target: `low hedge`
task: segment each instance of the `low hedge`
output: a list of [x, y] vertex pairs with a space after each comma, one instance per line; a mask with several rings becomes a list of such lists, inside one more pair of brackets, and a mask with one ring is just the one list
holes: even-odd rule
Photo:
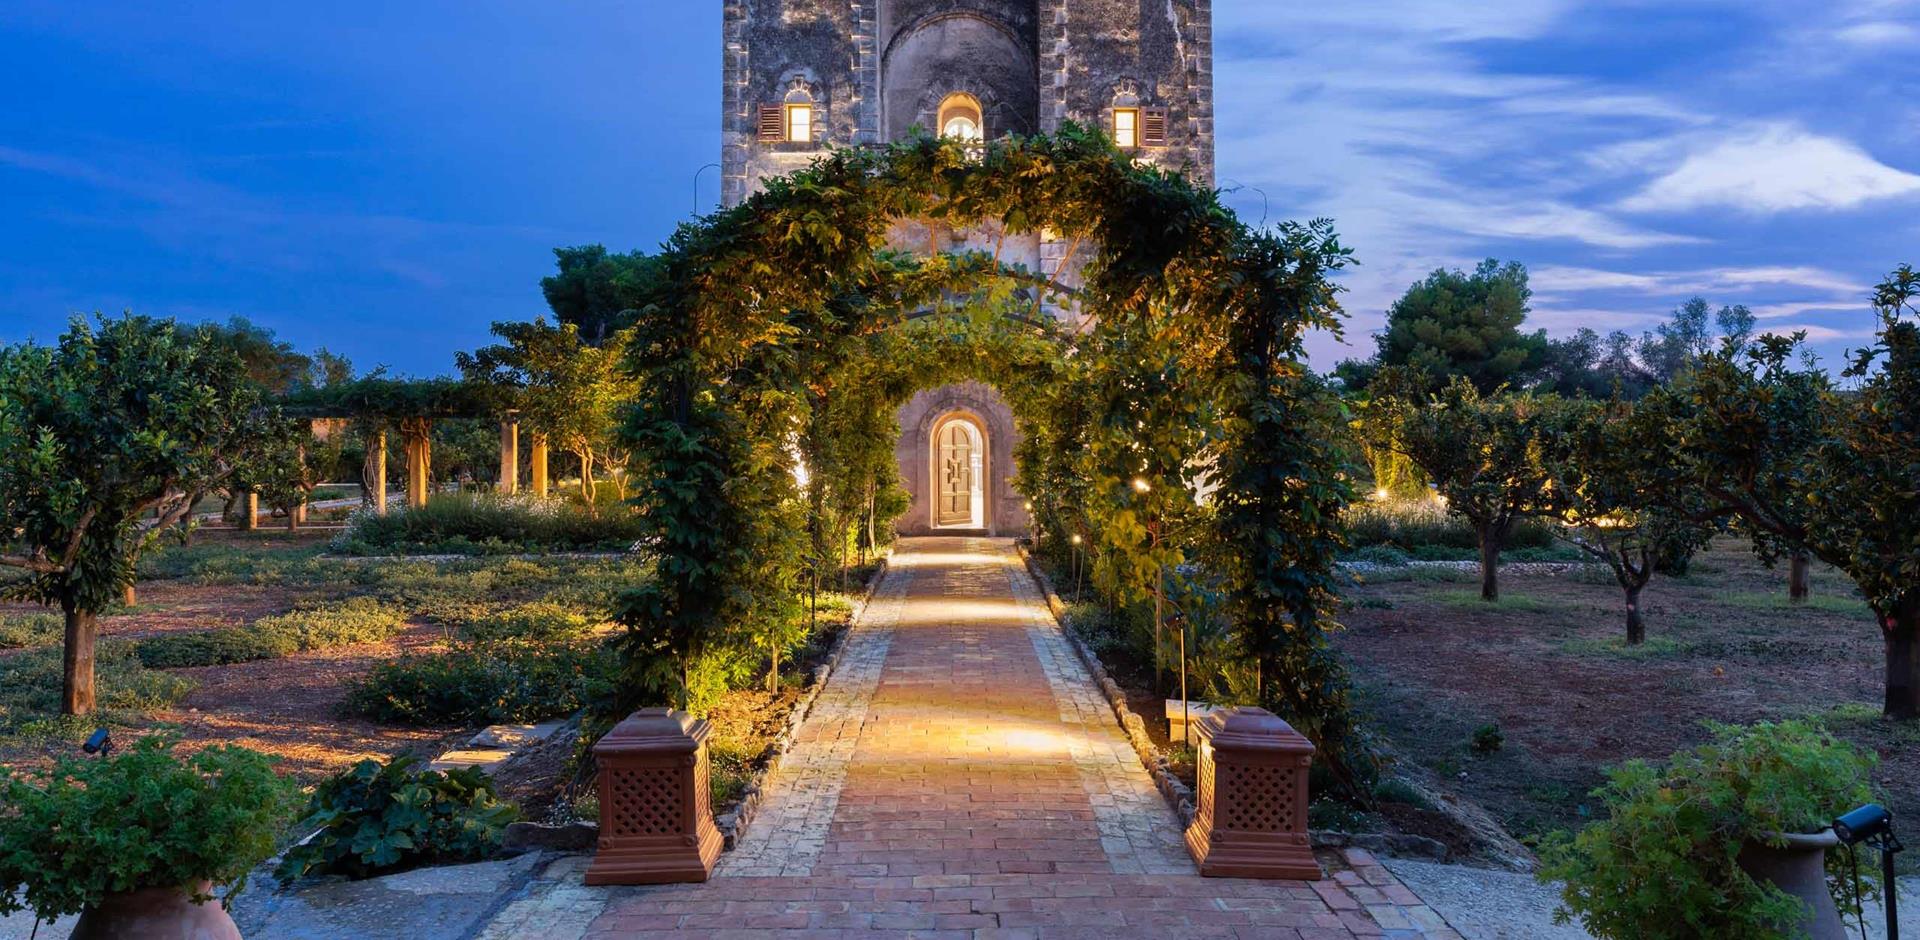
[[141, 663], [152, 670], [230, 664], [277, 658], [306, 651], [389, 640], [405, 626], [405, 612], [366, 596], [262, 618], [245, 627], [163, 635], [140, 640], [135, 647]]
[[[95, 653], [96, 704], [102, 712], [145, 712], [171, 707], [185, 697], [196, 685], [184, 677], [146, 668], [130, 643], [108, 639], [97, 642]], [[11, 730], [21, 724], [59, 714], [63, 685], [62, 650], [56, 647], [30, 650], [0, 659], [0, 730]]]
[[0, 649], [15, 649], [34, 648], [59, 644], [64, 640], [64, 623], [61, 615], [46, 613], [28, 613], [30, 614], [0, 615]]
[[625, 506], [610, 506], [592, 514], [586, 507], [567, 500], [485, 494], [449, 493], [432, 496], [425, 506], [378, 514], [360, 511], [350, 518], [347, 529], [331, 546], [336, 553], [354, 555], [456, 554], [473, 555], [532, 553], [551, 551], [625, 551], [642, 534], [636, 516]]
[[472, 725], [531, 722], [571, 715], [605, 692], [617, 676], [617, 659], [605, 645], [590, 643], [536, 644], [520, 641], [462, 644], [445, 653], [412, 655], [380, 664], [350, 687], [345, 705], [347, 712], [384, 723], [420, 725]]

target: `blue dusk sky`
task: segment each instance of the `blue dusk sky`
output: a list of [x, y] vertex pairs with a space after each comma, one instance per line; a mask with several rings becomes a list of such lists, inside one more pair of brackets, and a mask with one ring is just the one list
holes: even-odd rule
[[[694, 210], [717, 201], [718, 131], [720, 45], [718, 0], [289, 4], [218, 0], [189, 4], [9, 0], [0, 22], [0, 340], [54, 339], [74, 311], [125, 310], [197, 321], [245, 315], [305, 349], [324, 345], [366, 367], [426, 375], [450, 370], [453, 351], [486, 343], [489, 322], [544, 314], [538, 286], [555, 246], [588, 243], [651, 250]], [[1317, 335], [1310, 346], [1317, 368], [1366, 352], [1390, 302], [1424, 272], [1492, 256], [1528, 264], [1536, 293], [1532, 323], [1560, 336], [1582, 326], [1643, 332], [1692, 295], [1752, 306], [1768, 330], [1807, 330], [1828, 363], [1871, 335], [1866, 289], [1900, 261], [1920, 262], [1920, 103], [1916, 99], [1920, 3], [1909, 0], [1636, 0], [1584, 3], [1538, 0], [1216, 1], [1219, 183], [1247, 221], [1331, 216], [1362, 264], [1346, 276], [1350, 345]]]

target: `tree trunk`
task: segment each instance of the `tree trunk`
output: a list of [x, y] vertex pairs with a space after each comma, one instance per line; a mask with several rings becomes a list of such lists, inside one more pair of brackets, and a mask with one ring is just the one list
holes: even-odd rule
[[1625, 589], [1627, 613], [1627, 642], [1630, 646], [1642, 644], [1645, 639], [1645, 626], [1641, 606], [1641, 596], [1643, 587], [1629, 587]]
[[579, 460], [581, 467], [581, 474], [582, 494], [587, 504], [590, 514], [597, 514], [595, 499], [597, 487], [593, 477], [593, 456], [591, 451], [577, 451], [576, 456]]
[[1791, 603], [1797, 604], [1804, 603], [1810, 595], [1810, 571], [1811, 559], [1810, 554], [1804, 551], [1796, 551], [1791, 554], [1789, 573], [1789, 598]]
[[1899, 720], [1920, 720], [1920, 599], [1899, 606], [1894, 615], [1885, 619], [1883, 628], [1886, 652], [1886, 678], [1884, 712], [1886, 717]]
[[63, 686], [62, 713], [66, 715], [88, 715], [95, 709], [96, 699], [94, 661], [97, 624], [95, 611], [79, 609], [72, 601], [62, 603], [65, 620], [65, 640], [63, 658]]
[[1485, 526], [1478, 529], [1479, 550], [1482, 580], [1481, 598], [1487, 602], [1497, 602], [1499, 598], [1497, 578], [1498, 558], [1501, 547], [1501, 540], [1495, 527]]
[[771, 694], [777, 694], [779, 690], [780, 645], [776, 642], [770, 645], [770, 667], [768, 675], [768, 686], [767, 691]]

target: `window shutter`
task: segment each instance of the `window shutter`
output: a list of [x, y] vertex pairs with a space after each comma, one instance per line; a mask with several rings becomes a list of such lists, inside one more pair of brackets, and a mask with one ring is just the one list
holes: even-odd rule
[[758, 138], [761, 142], [776, 143], [783, 141], [786, 136], [785, 119], [785, 108], [781, 105], [764, 105], [759, 108]]
[[1141, 121], [1140, 138], [1142, 146], [1155, 147], [1163, 147], [1168, 145], [1168, 136], [1169, 114], [1168, 109], [1163, 107], [1141, 109]]

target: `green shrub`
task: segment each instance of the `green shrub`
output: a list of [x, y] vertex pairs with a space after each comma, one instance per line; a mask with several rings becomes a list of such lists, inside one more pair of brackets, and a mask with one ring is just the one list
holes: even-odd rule
[[461, 631], [464, 637], [477, 643], [519, 640], [543, 644], [568, 642], [584, 638], [594, 630], [597, 621], [564, 605], [546, 602], [537, 602], [486, 615], [462, 625]]
[[275, 874], [286, 884], [308, 875], [341, 874], [360, 879], [422, 864], [471, 861], [485, 857], [498, 849], [505, 827], [519, 816], [515, 806], [497, 801], [491, 777], [474, 767], [441, 772], [420, 769], [417, 757], [401, 756], [384, 765], [369, 759], [322, 782], [312, 796], [303, 828], [318, 828], [312, 838], [289, 850]]
[[[1754, 881], [1736, 864], [1737, 855], [1748, 841], [1766, 841], [1771, 833], [1803, 833], [1823, 830], [1836, 815], [1871, 799], [1869, 780], [1875, 759], [1810, 723], [1792, 721], [1741, 727], [1714, 725], [1711, 743], [1675, 754], [1664, 767], [1636, 759], [1609, 771], [1607, 784], [1593, 792], [1608, 808], [1608, 817], [1571, 836], [1560, 832], [1548, 838], [1539, 875], [1543, 881], [1563, 880], [1561, 922], [1577, 919], [1596, 937], [1656, 940], [1704, 938], [1781, 938], [1794, 934], [1804, 905], [1773, 886]], [[1828, 885], [1843, 912], [1857, 912], [1860, 900], [1845, 872], [1844, 855], [1828, 854]]]
[[[95, 664], [97, 707], [104, 712], [148, 712], [174, 706], [195, 686], [189, 679], [145, 668], [131, 644], [104, 639], [97, 644]], [[58, 648], [40, 648], [0, 658], [0, 728], [13, 730], [22, 724], [59, 713], [63, 683], [62, 650]]]
[[1345, 554], [1343, 560], [1370, 564], [1386, 567], [1401, 567], [1406, 565], [1411, 559], [1407, 552], [1390, 545], [1372, 544], [1363, 546]]
[[170, 741], [148, 736], [107, 758], [57, 758], [51, 770], [41, 773], [0, 772], [0, 804], [8, 808], [0, 817], [0, 915], [27, 908], [46, 921], [99, 904], [106, 895], [150, 888], [176, 888], [206, 881], [238, 888], [252, 868], [271, 855], [296, 801], [296, 787], [275, 773], [268, 757], [236, 746], [213, 746], [184, 757], [174, 755]]
[[[1415, 550], [1422, 547], [1469, 551], [1467, 558], [1477, 558], [1477, 537], [1470, 523], [1431, 500], [1389, 500], [1360, 501], [1348, 507], [1341, 517], [1349, 529], [1350, 541], [1354, 546], [1392, 545], [1419, 555]], [[1553, 529], [1548, 522], [1524, 517], [1514, 527], [1504, 547], [1508, 550], [1534, 548], [1543, 549], [1554, 547]], [[1435, 558], [1429, 560], [1465, 560], [1450, 558]]]
[[204, 585], [252, 584], [259, 585], [351, 583], [359, 574], [351, 567], [319, 559], [321, 549], [315, 546], [281, 549], [272, 549], [216, 543], [204, 543], [187, 546], [169, 545], [142, 554], [137, 564], [141, 580], [181, 580]]
[[400, 632], [406, 621], [405, 613], [369, 597], [355, 597], [339, 603], [324, 604], [264, 618], [244, 627], [161, 635], [138, 641], [136, 648], [140, 661], [149, 668], [161, 669], [230, 664], [282, 657], [296, 653], [340, 646], [384, 642]]
[[285, 632], [245, 626], [225, 629], [165, 634], [138, 640], [135, 648], [141, 663], [149, 669], [170, 669], [241, 663], [282, 657], [298, 651], [298, 639]]
[[1494, 722], [1477, 727], [1472, 733], [1469, 746], [1474, 753], [1484, 756], [1490, 755], [1502, 749], [1504, 742], [1504, 735], [1498, 723]]
[[64, 638], [64, 623], [61, 615], [46, 613], [0, 615], [0, 649], [36, 648], [61, 643]]
[[424, 507], [393, 511], [383, 516], [368, 512], [355, 513], [332, 549], [350, 555], [435, 554], [487, 555], [559, 551], [624, 551], [641, 535], [636, 517], [624, 506], [610, 507], [595, 515], [576, 503], [558, 499], [459, 493], [434, 495]]
[[518, 641], [463, 645], [444, 653], [412, 655], [380, 664], [349, 687], [346, 710], [382, 723], [425, 725], [467, 725], [537, 721], [572, 714], [586, 705], [613, 676], [618, 665], [610, 651], [592, 643], [577, 643], [542, 646]]

